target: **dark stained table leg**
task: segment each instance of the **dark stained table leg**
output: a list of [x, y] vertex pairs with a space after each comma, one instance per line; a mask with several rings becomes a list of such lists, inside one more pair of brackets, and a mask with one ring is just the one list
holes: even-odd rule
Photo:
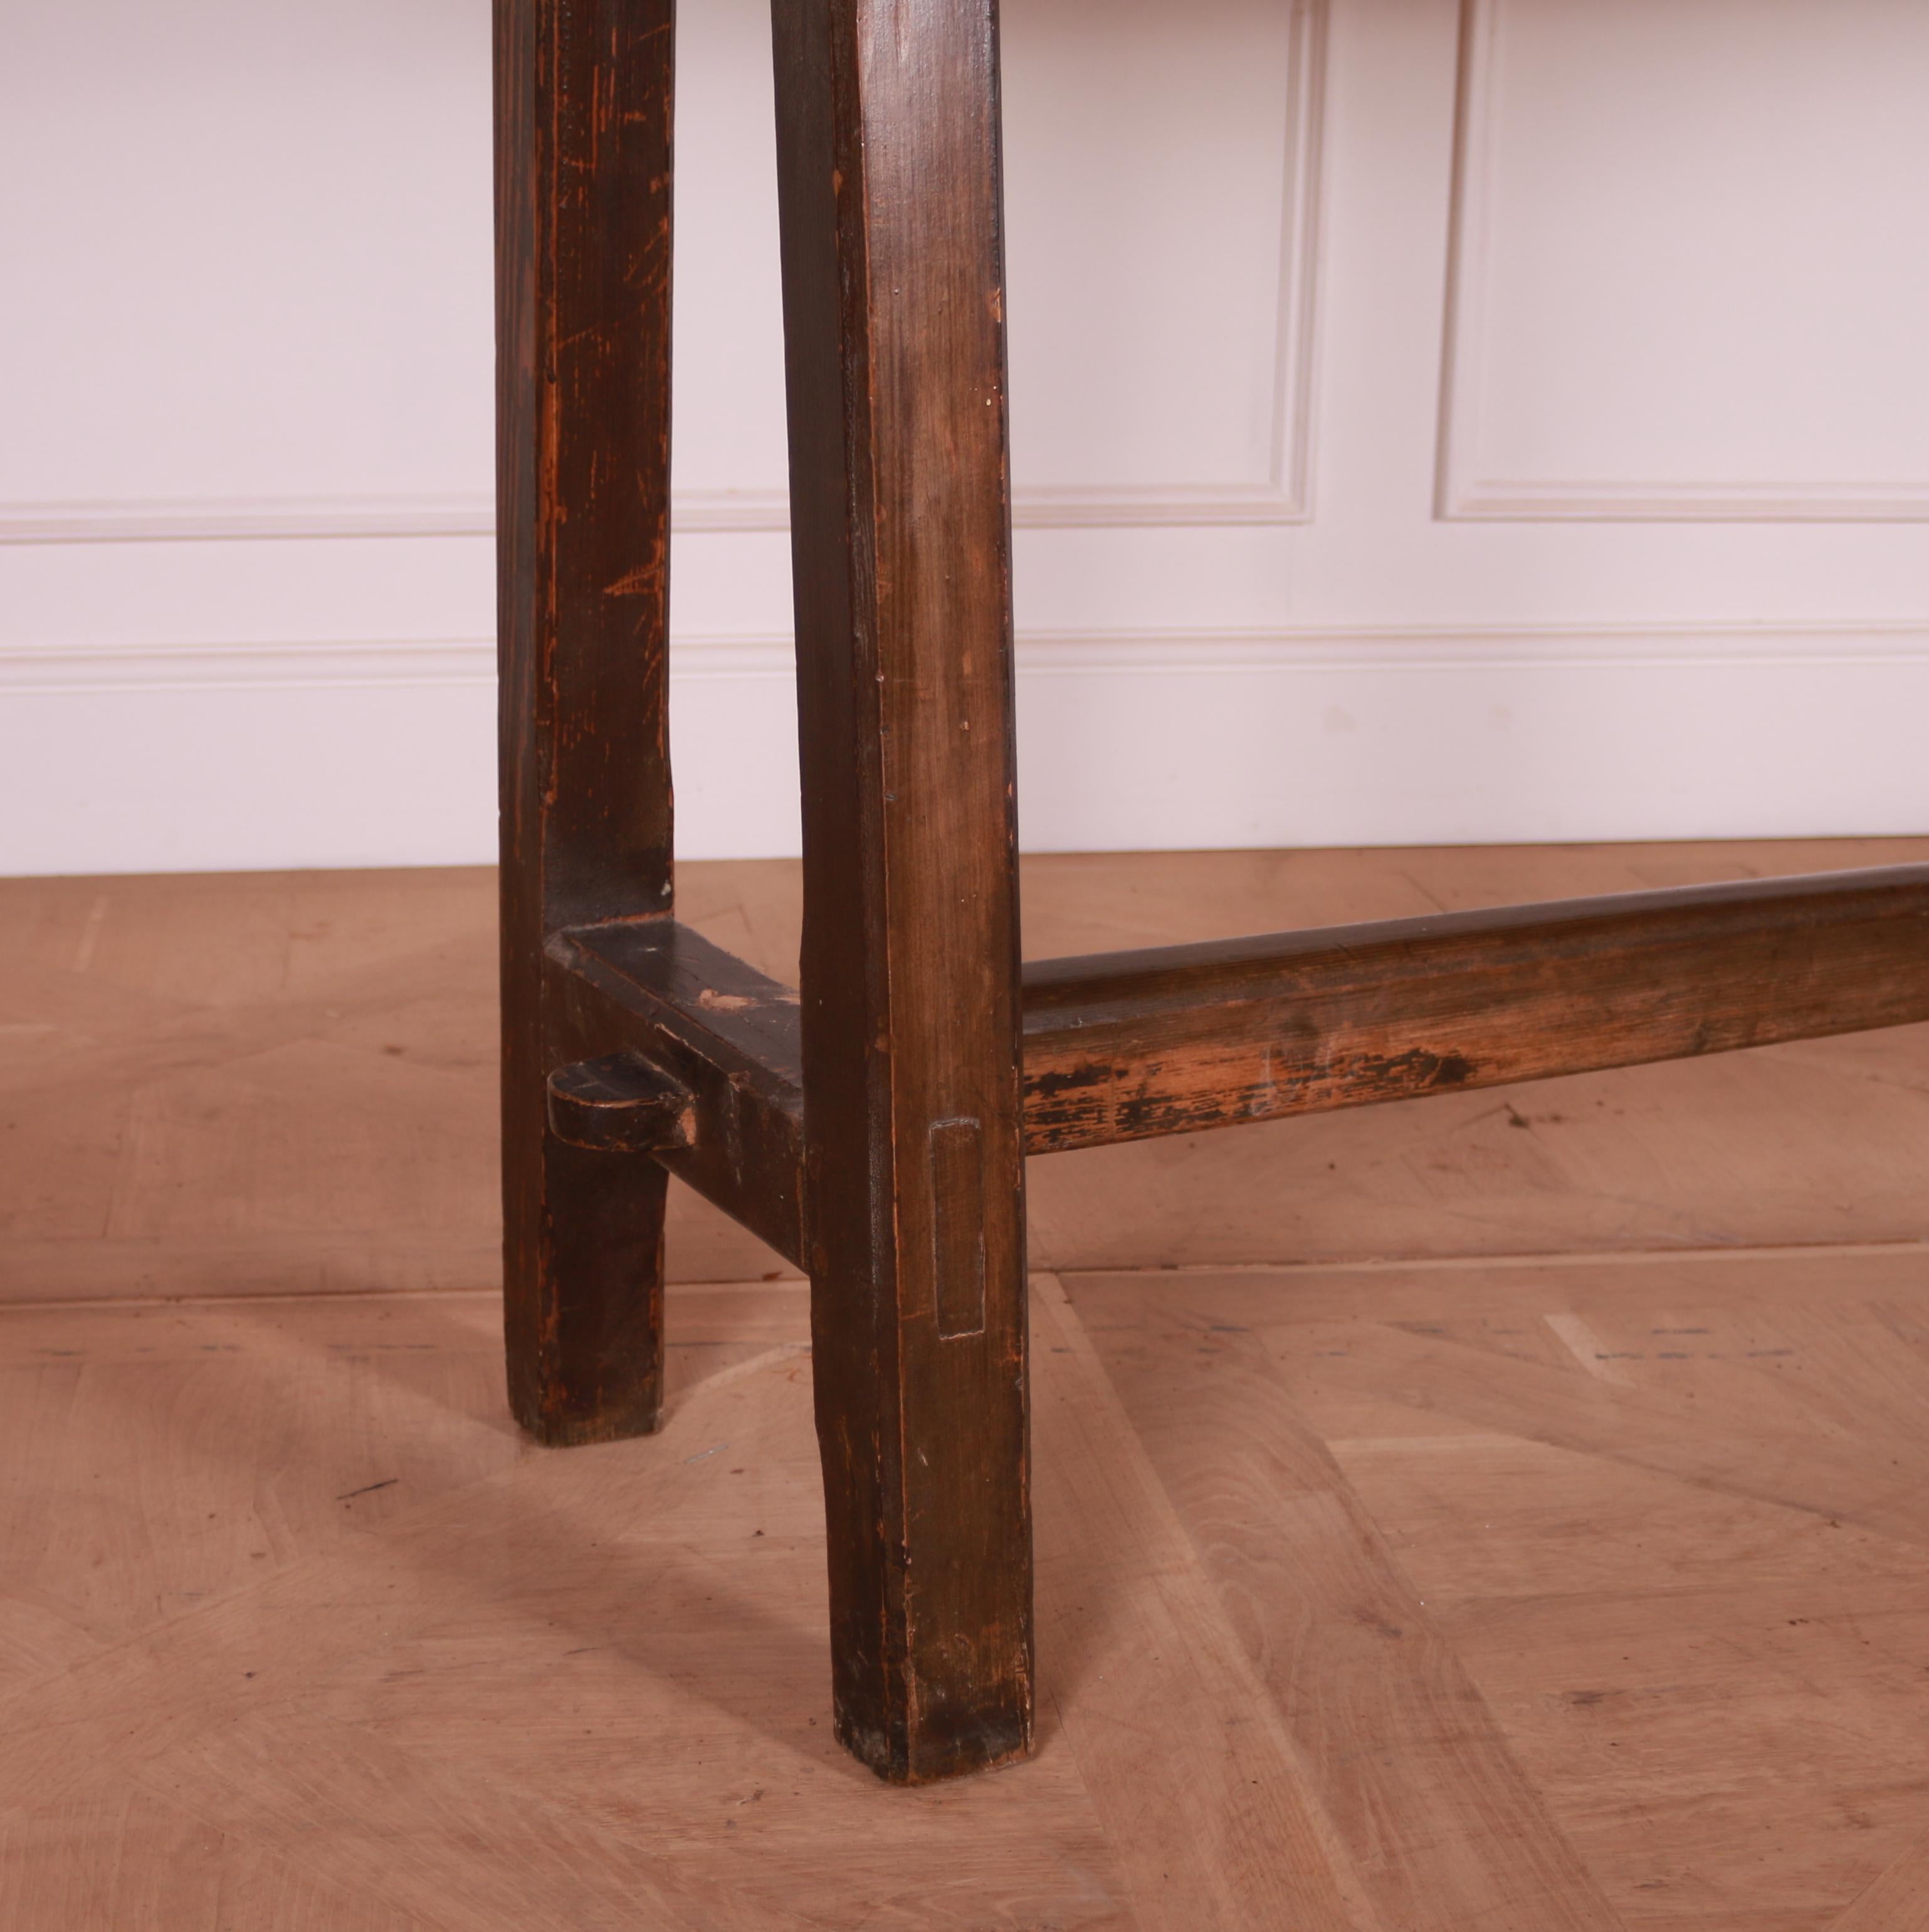
[[506, 1322], [511, 1396], [517, 1418], [546, 1442], [586, 1442], [651, 1429], [661, 1402], [662, 1238], [666, 1169], [808, 1268], [828, 1533], [835, 1720], [843, 1742], [885, 1778], [914, 1783], [999, 1765], [1029, 1748], [1034, 1696], [1022, 1154], [1056, 1149], [1924, 1019], [1929, 867], [1682, 890], [1039, 964], [1020, 980], [996, 0], [773, 0], [804, 838], [805, 920], [800, 998], [671, 919], [671, 794], [666, 742], [672, 0], [496, 0]]
[[1022, 1755], [1032, 1730], [1032, 1629], [1007, 478], [995, 14], [989, 0], [774, 0], [805, 854], [801, 1028], [805, 1125], [805, 1243], [812, 1280], [816, 1408], [827, 1495], [836, 1718], [843, 1741], [885, 1777], [937, 1778]]
[[672, 825], [666, 734], [672, 13], [670, 0], [496, 0], [499, 624], [506, 1328], [511, 1403], [523, 1427], [553, 1444], [600, 1440], [652, 1429], [660, 1402], [663, 1170], [647, 1154], [567, 1145], [546, 1126], [546, 1081], [568, 1052], [569, 976], [545, 958], [545, 937], [562, 926], [669, 911]]

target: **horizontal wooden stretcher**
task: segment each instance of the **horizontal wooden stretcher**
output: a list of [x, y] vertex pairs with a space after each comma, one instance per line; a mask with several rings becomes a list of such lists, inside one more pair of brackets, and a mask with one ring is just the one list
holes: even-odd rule
[[1030, 1748], [1033, 1706], [1023, 1156], [1929, 1018], [1929, 867], [1701, 887], [1020, 964], [996, 0], [772, 0], [803, 824], [804, 934], [796, 992], [768, 980], [674, 919], [668, 730], [672, 0], [495, 0], [505, 1328], [511, 1405], [525, 1428], [557, 1445], [647, 1432], [660, 1414], [664, 1189], [675, 1174], [809, 1272], [831, 1604], [832, 1702], [839, 1737], [885, 1778], [928, 1780], [1010, 1760]]

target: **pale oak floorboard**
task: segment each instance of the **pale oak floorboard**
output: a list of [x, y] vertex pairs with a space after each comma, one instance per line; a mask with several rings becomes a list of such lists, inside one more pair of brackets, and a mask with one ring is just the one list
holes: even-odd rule
[[1113, 1340], [1104, 1358], [1134, 1426], [1269, 1694], [1313, 1766], [1385, 1923], [1427, 1932], [1477, 1924], [1498, 1932], [1608, 1932], [1622, 1923], [1551, 1820], [1481, 1696], [1322, 1439], [1295, 1408], [1253, 1334], [1187, 1326]]
[[[1922, 1354], [1902, 1343], [1929, 1302], [1929, 1262], [1920, 1252], [1494, 1268], [1091, 1276], [1074, 1282], [1078, 1303], [1153, 1452], [1198, 1461], [1198, 1503], [1173, 1490], [1203, 1548], [1226, 1562], [1250, 1562], [1252, 1517], [1294, 1490], [1290, 1475], [1248, 1482], [1238, 1458], [1242, 1437], [1281, 1423], [1222, 1371], [1250, 1352], [1281, 1377], [1553, 1823], [1627, 1926], [1726, 1932], [1818, 1932], [1920, 1837], [1929, 1797], [1929, 1550], [1895, 1502], [1898, 1472], [1918, 1465], [1929, 1392]], [[1613, 1348], [1628, 1382], [1602, 1384], [1548, 1330], [1549, 1313], [1571, 1313]], [[1287, 1621], [1289, 1606], [1346, 1568], [1330, 1558], [1304, 1584], [1286, 1576], [1254, 1587], [1251, 1616]], [[1775, 1480], [1818, 1448], [1827, 1456], [1828, 1492], [1777, 1496]], [[1455, 1864], [1434, 1841], [1412, 1864], [1450, 1894]], [[1900, 1877], [1872, 1894], [1870, 1909], [1898, 1910], [1907, 1892]], [[1264, 1545], [1295, 1552], [1319, 1544], [1304, 1530]], [[1302, 1664], [1302, 1710], [1317, 1707], [1319, 1680]], [[1870, 1393], [1866, 1426], [1852, 1424], [1858, 1380]], [[1367, 1597], [1359, 1614], [1409, 1627]], [[1478, 1744], [1470, 1723], [1454, 1737], [1456, 1754]], [[1185, 1423], [1161, 1415], [1193, 1389]], [[1369, 1883], [1376, 1868], [1349, 1832]]]
[[1929, 1932], [1929, 1835], [1926, 1835], [1858, 1896], [1841, 1916], [1831, 1922], [1826, 1932]]
[[[1293, 1925], [1709, 1932], [1921, 1932], [1929, 1730], [1929, 1028], [1866, 1036], [1034, 1163], [1033, 1258], [1073, 1269], [1034, 1300], [1042, 1748], [1032, 1764], [964, 1785], [906, 1793], [877, 1786], [828, 1740], [821, 1523], [803, 1286], [757, 1245], [679, 1196], [671, 1296], [669, 1423], [650, 1441], [551, 1454], [523, 1444], [504, 1414], [495, 1270], [491, 880], [453, 873], [0, 883], [0, 1927], [175, 1932], [493, 1932], [529, 1925], [1005, 1928]], [[1920, 842], [1424, 853], [1118, 855], [1027, 862], [1028, 948], [1035, 955], [1544, 896], [1924, 856]], [[683, 869], [684, 916], [783, 976], [795, 950], [795, 868], [775, 862]]]
[[1320, 1798], [1315, 1776], [1234, 1632], [1216, 1591], [1060, 1284], [1044, 1276], [1034, 1282], [1035, 1427], [1039, 1520], [1041, 1641], [1073, 1681], [1053, 1701], [1065, 1735], [1125, 1869], [1140, 1924], [1149, 1929], [1267, 1925], [1366, 1928], [1378, 1924]]
[[[128, 1782], [332, 1888], [436, 1926], [796, 1925], [1090, 1927], [1132, 1924], [1104, 1833], [1063, 1749], [1005, 1776], [909, 1794], [880, 1787], [831, 1743], [824, 1707], [823, 1551], [801, 1295], [780, 1286], [697, 1298], [747, 1304], [760, 1347], [684, 1390], [657, 1438], [582, 1452], [531, 1453], [415, 1502], [39, 1682], [0, 1702], [0, 1803], [57, 1839], [60, 1816]], [[100, 1308], [69, 1319], [113, 1327], [126, 1312]], [[345, 1334], [358, 1306], [322, 1307]], [[176, 1409], [148, 1419], [162, 1435], [181, 1426]]]
[[1446, 1415], [1463, 1424], [1526, 1436], [1556, 1447], [1634, 1464], [1699, 1485], [1847, 1523], [1921, 1549], [1929, 1544], [1929, 1517], [1921, 1507], [1922, 1444], [1913, 1442], [1873, 1468], [1866, 1450], [1797, 1425], [1782, 1404], [1785, 1429], [1769, 1440], [1712, 1432], [1685, 1401], [1465, 1346], [1442, 1336], [1387, 1327], [1363, 1340], [1346, 1328], [1308, 1325], [1268, 1340], [1292, 1372], [1289, 1385], [1364, 1393]]

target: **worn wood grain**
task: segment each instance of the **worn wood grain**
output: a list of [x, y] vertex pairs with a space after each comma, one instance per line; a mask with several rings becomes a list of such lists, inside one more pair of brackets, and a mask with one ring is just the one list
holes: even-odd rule
[[662, 1251], [666, 1179], [648, 1156], [574, 1147], [547, 1131], [545, 1082], [556, 1066], [584, 1056], [564, 1039], [558, 969], [544, 943], [563, 924], [666, 911], [671, 898], [672, 809], [666, 744], [672, 14], [669, 0], [496, 0], [498, 518], [505, 1328], [511, 1406], [526, 1429], [553, 1443], [595, 1440], [653, 1427], [660, 1400]]
[[840, 1736], [884, 1776], [933, 1778], [1021, 1756], [1031, 1739], [1032, 1684], [1009, 548], [996, 12], [993, 0], [774, 0], [776, 77], [804, 834], [801, 1034], [805, 1107], [805, 1228], [829, 1532], [834, 1691]]
[[1026, 1144], [1034, 1152], [1053, 1151], [1929, 1019], [1929, 866], [1711, 885], [1028, 964], [1024, 977]]
[[[1929, 980], [1916, 966], [1929, 948], [1929, 868], [1912, 867], [1708, 886], [1032, 963], [1023, 969], [1023, 1094], [1026, 1150], [1045, 1153], [1810, 1038], [1929, 1019]], [[705, 1097], [706, 1151], [677, 1156], [672, 1167], [791, 1256], [801, 1253], [786, 1217], [798, 1198], [803, 1084], [793, 995], [681, 927], [635, 920], [565, 937], [557, 952], [603, 995], [587, 1034], [619, 1032]], [[689, 1049], [724, 1012], [732, 1015], [739, 1050], [714, 1055]], [[666, 1010], [682, 1012], [682, 1034], [660, 1034]]]
[[672, 1151], [689, 1145], [694, 1130], [693, 1106], [690, 1091], [631, 1049], [571, 1063], [551, 1072], [547, 1084], [547, 1114], [550, 1132], [572, 1146], [595, 1150], [628, 1153]]
[[690, 1094], [688, 1144], [656, 1151], [661, 1165], [799, 1265], [804, 1256], [802, 1224], [804, 1108], [797, 995], [675, 920], [649, 918], [568, 929], [552, 938], [550, 952], [565, 976], [564, 1023], [569, 1036], [585, 1046], [621, 1041]]
[[[0, 1300], [481, 1287], [501, 1270], [496, 878], [483, 868], [0, 882]], [[1029, 1244], [1035, 1264], [1081, 1269], [1301, 1258], [1429, 1257], [1916, 1239], [1922, 1232], [1919, 1148], [1929, 1132], [1929, 1028], [1917, 1027], [1583, 1076], [1559, 1083], [1289, 1118], [1204, 1142], [1170, 1137], [1065, 1153], [1030, 1166]], [[1319, 926], [1447, 908], [1922, 859], [1925, 841], [1677, 846], [1037, 856], [1023, 861], [1028, 944], [1041, 956], [1208, 937], [1247, 924]], [[801, 879], [794, 861], [687, 864], [678, 869], [678, 919], [794, 988]], [[789, 1264], [723, 1211], [673, 1180], [665, 1253], [672, 1282], [752, 1278]]]

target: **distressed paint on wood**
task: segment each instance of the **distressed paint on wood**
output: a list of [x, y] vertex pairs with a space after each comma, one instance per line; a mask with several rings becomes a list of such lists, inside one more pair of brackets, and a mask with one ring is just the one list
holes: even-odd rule
[[1025, 978], [1027, 1147], [1042, 1153], [1929, 1019], [1929, 867], [1916, 866], [1576, 900], [1027, 964]]

